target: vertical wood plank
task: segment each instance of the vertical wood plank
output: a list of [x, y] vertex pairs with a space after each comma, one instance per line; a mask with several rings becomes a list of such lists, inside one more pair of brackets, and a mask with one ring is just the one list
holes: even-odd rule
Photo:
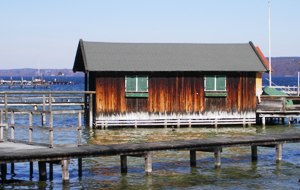
[[14, 162], [11, 162], [11, 166], [10, 173], [13, 175], [15, 175], [15, 171], [14, 173], [15, 169], [15, 165]]
[[147, 152], [145, 155], [145, 173], [148, 174], [152, 172], [152, 153], [151, 152]]
[[7, 169], [7, 164], [1, 164], [1, 179], [3, 183], [6, 179]]
[[61, 160], [62, 175], [62, 180], [64, 181], [68, 181], [69, 179], [69, 170], [68, 166], [69, 164], [68, 162], [70, 161], [66, 160]]
[[78, 120], [77, 135], [77, 145], [81, 145], [82, 144], [81, 139], [82, 135], [81, 120], [81, 112], [78, 112]]
[[29, 172], [30, 180], [33, 176], [33, 162], [29, 162]]
[[215, 148], [214, 152], [215, 162], [215, 168], [220, 168], [221, 166], [221, 149], [219, 148]]
[[9, 119], [11, 119], [11, 123], [10, 127], [11, 131], [11, 139], [14, 143], [15, 139], [15, 124], [14, 113], [12, 110], [11, 114], [11, 118]]
[[89, 97], [89, 127], [92, 127], [93, 125], [93, 94], [90, 94]]
[[41, 181], [45, 181], [47, 179], [47, 175], [46, 162], [42, 161], [40, 161], [38, 162], [39, 174], [39, 180]]
[[257, 146], [251, 146], [251, 154], [252, 160], [253, 162], [257, 161], [258, 157], [257, 152]]
[[78, 177], [82, 177], [82, 158], [78, 158]]
[[53, 179], [53, 164], [51, 161], [49, 164], [49, 178], [51, 182]]
[[276, 146], [276, 162], [280, 162], [282, 159], [282, 152], [283, 144], [276, 144], [275, 148]]
[[120, 158], [121, 172], [122, 173], [127, 173], [127, 169], [128, 171], [127, 166], [127, 156], [125, 155], [121, 155]]
[[196, 151], [194, 150], [190, 150], [190, 166], [192, 167], [196, 167]]

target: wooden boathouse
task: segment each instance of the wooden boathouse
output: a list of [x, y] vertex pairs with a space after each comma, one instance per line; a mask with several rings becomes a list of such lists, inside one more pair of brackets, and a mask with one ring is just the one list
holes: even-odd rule
[[261, 86], [261, 74], [268, 71], [261, 54], [252, 42], [241, 44], [182, 44], [160, 43], [115, 43], [89, 42], [80, 40], [78, 46], [74, 64], [73, 72], [85, 72], [85, 91], [96, 91], [93, 102], [94, 125], [103, 127], [112, 126], [135, 126], [152, 125], [173, 126], [188, 125], [251, 124], [256, 122], [256, 88]]

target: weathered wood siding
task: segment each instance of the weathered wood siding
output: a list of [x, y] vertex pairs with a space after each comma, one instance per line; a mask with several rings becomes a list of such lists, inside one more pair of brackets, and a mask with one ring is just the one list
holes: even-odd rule
[[[174, 73], [170, 74], [164, 73], [153, 73], [147, 74], [149, 78], [148, 87], [149, 85], [149, 98], [125, 98], [125, 74], [112, 74], [104, 76], [96, 76], [95, 88], [96, 92], [96, 113], [109, 114], [117, 113], [134, 112], [168, 113], [190, 113], [212, 111], [242, 112], [245, 111], [255, 111], [256, 105], [256, 88], [255, 84], [256, 78], [256, 73], [227, 73], [226, 76], [227, 80], [226, 84], [227, 92], [227, 97], [205, 97], [204, 86], [204, 79], [205, 73]], [[211, 73], [215, 75], [219, 73]]]

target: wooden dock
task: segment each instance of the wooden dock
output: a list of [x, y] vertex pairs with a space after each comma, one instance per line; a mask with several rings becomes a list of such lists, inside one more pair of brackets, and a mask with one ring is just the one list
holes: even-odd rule
[[1, 173], [2, 181], [6, 181], [7, 165], [10, 162], [14, 169], [14, 163], [19, 162], [30, 162], [30, 173], [32, 176], [33, 170], [32, 163], [35, 161], [39, 163], [39, 168], [40, 180], [46, 180], [47, 176], [46, 163], [49, 163], [50, 173], [50, 179], [53, 178], [53, 163], [60, 163], [62, 166], [62, 180], [69, 180], [68, 164], [68, 160], [73, 159], [78, 159], [78, 175], [82, 177], [82, 158], [91, 157], [116, 156], [120, 156], [120, 170], [123, 174], [127, 172], [127, 156], [143, 157], [145, 160], [145, 173], [152, 173], [152, 157], [155, 152], [172, 150], [174, 151], [185, 150], [190, 152], [190, 163], [191, 167], [195, 167], [197, 162], [196, 151], [204, 151], [213, 152], [215, 159], [215, 168], [221, 167], [221, 152], [227, 147], [235, 147], [248, 146], [252, 148], [248, 150], [251, 151], [252, 161], [256, 161], [258, 156], [257, 151], [257, 146], [274, 147], [276, 151], [276, 161], [279, 162], [282, 160], [282, 152], [283, 144], [290, 143], [300, 143], [300, 133], [296, 134], [297, 133], [288, 134], [283, 134], [261, 135], [253, 136], [231, 137], [217, 137], [205, 139], [182, 140], [174, 141], [158, 142], [134, 144], [121, 144], [99, 145], [85, 145], [69, 147], [55, 147], [51, 148], [40, 146], [27, 145], [8, 142], [0, 142], [0, 155]]
[[300, 97], [298, 96], [263, 96], [261, 97], [261, 101], [257, 106], [257, 115], [259, 120], [260, 118], [262, 123], [265, 127], [266, 123], [266, 119], [268, 118], [272, 120], [273, 119], [282, 119], [284, 122], [284, 118], [288, 118], [289, 124], [293, 121], [293, 117], [294, 118], [300, 117]]
[[72, 114], [85, 113], [85, 122], [87, 126], [93, 126], [93, 95], [96, 93], [93, 91], [2, 91], [0, 94], [0, 108], [1, 112], [0, 119], [2, 125], [2, 122], [8, 126], [9, 125], [9, 121], [12, 117], [12, 115], [20, 114], [27, 115], [41, 115], [41, 125], [45, 126], [47, 116], [50, 121], [53, 114]]

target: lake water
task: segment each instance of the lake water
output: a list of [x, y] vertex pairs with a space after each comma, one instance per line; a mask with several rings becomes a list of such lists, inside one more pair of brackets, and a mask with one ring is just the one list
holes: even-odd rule
[[[54, 180], [42, 182], [38, 181], [38, 172], [37, 163], [34, 163], [34, 174], [32, 179], [29, 178], [29, 163], [15, 163], [15, 176], [8, 174], [7, 178], [8, 182], [0, 184], [0, 189], [212, 189], [216, 190], [227, 189], [247, 189], [251, 190], [264, 189], [300, 189], [300, 185], [298, 181], [300, 177], [300, 148], [299, 144], [285, 144], [283, 147], [283, 161], [279, 163], [275, 163], [275, 152], [274, 148], [258, 147], [258, 162], [251, 162], [251, 152], [250, 147], [228, 148], [223, 149], [222, 156], [222, 165], [220, 169], [214, 169], [214, 158], [212, 153], [197, 152], [197, 167], [193, 168], [189, 166], [189, 151], [170, 151], [154, 152], [153, 157], [153, 173], [147, 176], [144, 172], [144, 162], [142, 158], [128, 157], [128, 173], [125, 175], [120, 174], [120, 161], [119, 156], [94, 158], [87, 158], [83, 159], [83, 177], [79, 178], [77, 174], [77, 160], [70, 160], [69, 170], [70, 172], [70, 182], [67, 184], [63, 184], [61, 178], [61, 169], [59, 165], [54, 165]], [[206, 128], [202, 127], [194, 128], [181, 128], [174, 131], [169, 128], [140, 128], [112, 129], [108, 130], [92, 129], [85, 128], [83, 132], [83, 143], [93, 144], [133, 143], [163, 141], [179, 139], [185, 139], [206, 138], [216, 136], [225, 136], [227, 137], [276, 133], [289, 133], [300, 132], [300, 124], [297, 123], [290, 126], [286, 125], [268, 125], [265, 130], [260, 126], [253, 126], [249, 127], [235, 126], [220, 127], [217, 131], [213, 128]], [[76, 132], [70, 132], [63, 130], [76, 124], [77, 119], [61, 117], [57, 117], [56, 121], [61, 120], [60, 125], [56, 127], [62, 130], [55, 135], [56, 143], [76, 143]], [[49, 89], [40, 89], [43, 90], [83, 90], [83, 78], [66, 78], [76, 81], [78, 85], [64, 86], [53, 86]], [[47, 130], [43, 128], [34, 131], [38, 140], [42, 140], [47, 139]], [[24, 138], [24, 130], [15, 135], [19, 138]], [[283, 83], [288, 79], [277, 79]], [[20, 124], [26, 119], [19, 119]], [[15, 89], [4, 89], [7, 90], [17, 90]], [[296, 78], [291, 81], [297, 81]]]

